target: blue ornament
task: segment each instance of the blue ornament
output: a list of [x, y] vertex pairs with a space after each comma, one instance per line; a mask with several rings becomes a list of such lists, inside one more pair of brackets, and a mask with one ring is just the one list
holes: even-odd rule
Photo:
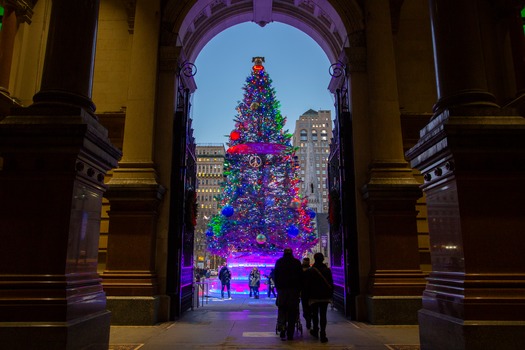
[[210, 237], [213, 236], [213, 231], [211, 230], [207, 230], [206, 232], [206, 236]]
[[225, 205], [227, 206], [224, 206], [221, 212], [225, 217], [230, 217], [232, 216], [234, 212], [234, 208], [230, 205]]
[[317, 216], [316, 215], [315, 211], [311, 210], [309, 210], [308, 214], [311, 219], [313, 219]]
[[294, 225], [290, 225], [287, 230], [288, 235], [294, 237], [296, 237], [299, 233], [299, 229]]
[[274, 205], [275, 203], [275, 198], [271, 197], [267, 197], [265, 200], [265, 205], [269, 207]]

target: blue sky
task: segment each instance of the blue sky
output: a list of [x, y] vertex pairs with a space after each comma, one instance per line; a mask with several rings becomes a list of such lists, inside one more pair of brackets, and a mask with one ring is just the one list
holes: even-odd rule
[[208, 143], [227, 143], [227, 137], [233, 129], [237, 103], [242, 100], [243, 88], [246, 78], [251, 74], [252, 56], [265, 56], [265, 68], [271, 79], [277, 98], [281, 105], [281, 114], [287, 117], [285, 128], [293, 132], [296, 120], [308, 109], [332, 111], [332, 120], [334, 115], [334, 99], [327, 89], [330, 81], [329, 68], [331, 64], [325, 54], [316, 42], [304, 33], [288, 25], [272, 22], [263, 27], [251, 22], [237, 25], [222, 32], [213, 38], [201, 51], [195, 62], [197, 73], [194, 77], [198, 88], [193, 96], [191, 114], [193, 121], [194, 134], [197, 144]]

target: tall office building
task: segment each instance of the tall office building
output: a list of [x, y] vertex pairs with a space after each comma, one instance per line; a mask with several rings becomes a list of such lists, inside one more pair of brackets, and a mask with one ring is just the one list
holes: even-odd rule
[[303, 195], [308, 196], [309, 206], [319, 213], [328, 213], [328, 191], [326, 182], [327, 176], [327, 162], [330, 150], [329, 142], [332, 135], [332, 123], [330, 110], [322, 110], [316, 111], [309, 109], [296, 121], [295, 130], [293, 138], [293, 145], [298, 148], [297, 154], [300, 167], [300, 171], [302, 183], [301, 188]]
[[323, 252], [326, 256], [328, 253], [328, 233], [329, 231], [327, 218], [328, 208], [327, 166], [330, 149], [330, 140], [332, 136], [332, 123], [330, 110], [322, 110], [316, 111], [309, 109], [296, 121], [295, 130], [293, 138], [293, 145], [298, 148], [296, 155], [300, 166], [301, 184], [301, 191], [304, 196], [308, 198], [309, 206], [317, 212], [316, 229], [319, 239], [319, 245], [317, 250]]
[[198, 206], [197, 223], [195, 233], [195, 251], [196, 267], [201, 268], [208, 268], [216, 269], [219, 263], [218, 258], [208, 254], [206, 250], [206, 238], [205, 233], [207, 229], [208, 219], [218, 212], [217, 203], [214, 198], [220, 191], [220, 184], [223, 180], [223, 167], [225, 155], [225, 148], [223, 144], [198, 144], [196, 148], [197, 166], [197, 200]]

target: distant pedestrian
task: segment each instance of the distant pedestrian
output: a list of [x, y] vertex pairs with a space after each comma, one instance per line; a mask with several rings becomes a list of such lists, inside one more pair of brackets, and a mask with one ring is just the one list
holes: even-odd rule
[[334, 287], [332, 273], [330, 269], [323, 263], [324, 259], [324, 255], [321, 253], [316, 253], [314, 256], [314, 263], [312, 267], [305, 272], [305, 288], [308, 294], [308, 299], [312, 314], [312, 328], [310, 332], [313, 337], [320, 338], [321, 343], [325, 343], [329, 340], [326, 336], [327, 314], [327, 308], [332, 299]]
[[300, 293], [302, 286], [302, 273], [301, 262], [293, 256], [293, 252], [289, 247], [284, 250], [283, 256], [276, 261], [274, 272], [275, 274], [275, 283], [277, 291], [278, 321], [277, 321], [281, 339], [293, 340], [295, 325], [299, 315], [299, 305]]
[[302, 261], [303, 277], [303, 288], [301, 291], [301, 298], [302, 314], [306, 324], [306, 327], [309, 331], [311, 328], [312, 319], [311, 310], [308, 300], [308, 291], [305, 285], [306, 280], [305, 278], [307, 269], [310, 269], [310, 260], [308, 257], [304, 257]]
[[224, 299], [224, 290], [226, 287], [227, 291], [228, 299], [231, 299], [230, 286], [231, 277], [231, 273], [228, 267], [227, 266], [227, 262], [224, 262], [223, 266], [220, 271], [219, 274], [219, 279], [221, 282], [221, 298]]
[[273, 267], [268, 275], [263, 275], [267, 278], [268, 292], [268, 298], [270, 298], [273, 293], [273, 297], [277, 297], [275, 289], [275, 270]]
[[250, 297], [252, 296], [252, 292], [255, 299], [259, 299], [259, 292], [261, 276], [260, 277], [260, 272], [257, 267], [254, 267], [250, 273], [249, 278], [250, 293]]

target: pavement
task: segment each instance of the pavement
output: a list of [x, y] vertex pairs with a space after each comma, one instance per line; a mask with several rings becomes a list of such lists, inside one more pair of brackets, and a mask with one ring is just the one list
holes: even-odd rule
[[210, 291], [205, 298], [200, 297], [198, 306], [195, 302], [193, 310], [186, 311], [179, 320], [151, 326], [111, 326], [109, 350], [185, 350], [200, 349], [205, 350], [292, 349], [315, 350], [319, 349], [342, 350], [420, 350], [418, 326], [377, 326], [348, 320], [341, 311], [329, 307], [327, 316], [328, 320], [327, 331], [328, 343], [323, 343], [310, 335], [302, 318], [302, 333], [297, 330], [293, 340], [282, 341], [276, 331], [277, 308], [275, 304], [275, 298], [268, 298], [265, 293], [261, 293], [260, 299], [251, 298], [244, 294], [233, 294], [231, 299], [221, 299], [218, 291]]

